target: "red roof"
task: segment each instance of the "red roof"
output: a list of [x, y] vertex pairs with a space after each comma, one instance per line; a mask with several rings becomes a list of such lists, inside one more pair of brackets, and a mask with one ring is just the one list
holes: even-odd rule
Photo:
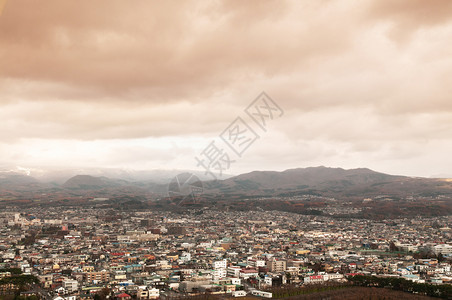
[[257, 273], [257, 270], [253, 269], [242, 269], [241, 272], [244, 273]]
[[363, 275], [362, 273], [361, 273], [348, 273], [345, 275], [350, 276]]
[[125, 293], [121, 293], [123, 294], [120, 294], [116, 297], [123, 298], [128, 298], [126, 297], [130, 298], [131, 296]]

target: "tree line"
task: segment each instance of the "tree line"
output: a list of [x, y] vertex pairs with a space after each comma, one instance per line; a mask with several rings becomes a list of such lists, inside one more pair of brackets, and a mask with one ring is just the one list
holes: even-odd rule
[[448, 284], [444, 284], [438, 285], [426, 283], [419, 283], [397, 277], [382, 277], [362, 275], [356, 275], [348, 277], [349, 282], [353, 285], [358, 286], [366, 287], [389, 288], [394, 290], [435, 297], [450, 299], [452, 298], [452, 285]]

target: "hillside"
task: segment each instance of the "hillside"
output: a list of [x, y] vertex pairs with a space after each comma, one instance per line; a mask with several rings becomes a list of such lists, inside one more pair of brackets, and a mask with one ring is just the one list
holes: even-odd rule
[[[345, 200], [356, 200], [361, 201], [365, 198], [380, 199], [404, 199], [408, 201], [412, 199], [435, 199], [442, 202], [435, 203], [444, 207], [452, 197], [452, 181], [445, 179], [418, 178], [390, 175], [363, 168], [346, 170], [339, 168], [317, 167], [310, 167], [285, 170], [281, 172], [269, 171], [255, 171], [222, 180], [203, 182], [203, 190], [200, 196], [206, 201], [215, 200], [226, 201], [258, 197], [273, 197], [275, 201], [281, 197], [291, 197], [295, 196], [308, 197], [315, 196]], [[62, 184], [42, 182], [30, 176], [3, 171], [0, 175], [0, 201], [13, 205], [20, 203], [30, 203], [43, 204], [58, 201], [69, 204], [96, 198], [123, 199], [138, 197], [150, 201], [165, 199], [168, 195], [168, 187], [169, 181], [165, 183], [157, 183], [149, 180], [143, 181], [130, 181], [122, 179], [88, 175], [77, 175], [70, 178]], [[380, 202], [374, 209], [385, 207]], [[281, 205], [274, 202], [276, 208]], [[163, 208], [167, 205], [160, 203]]]
[[99, 189], [117, 187], [124, 186], [128, 184], [128, 182], [124, 180], [112, 179], [105, 177], [98, 177], [87, 175], [77, 175], [72, 177], [65, 182], [62, 187], [69, 189]]
[[404, 196], [412, 194], [420, 194], [431, 195], [444, 193], [448, 194], [452, 193], [452, 182], [443, 179], [417, 178], [402, 176], [391, 175], [377, 172], [364, 168], [346, 170], [341, 168], [331, 168], [323, 167], [315, 167], [291, 169], [282, 172], [268, 171], [254, 171], [249, 173], [243, 174], [221, 181], [213, 181], [205, 183], [206, 193], [213, 194], [223, 193], [227, 194], [266, 195], [276, 195], [294, 192], [318, 193], [327, 196], [351, 196], [359, 194], [361, 196], [372, 196], [386, 194]]

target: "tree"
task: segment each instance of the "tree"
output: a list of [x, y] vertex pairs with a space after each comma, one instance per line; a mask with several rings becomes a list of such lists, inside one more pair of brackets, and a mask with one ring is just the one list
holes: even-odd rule
[[110, 289], [105, 287], [106, 288], [104, 288], [95, 295], [98, 295], [100, 298], [100, 300], [104, 300], [106, 299], [109, 294], [110, 296]]

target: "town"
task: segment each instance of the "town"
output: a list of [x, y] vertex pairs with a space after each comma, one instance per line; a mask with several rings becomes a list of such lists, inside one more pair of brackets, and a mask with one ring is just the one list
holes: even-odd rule
[[429, 218], [419, 217], [377, 221], [373, 220], [306, 215], [277, 211], [220, 211], [207, 208], [189, 209], [182, 212], [162, 212], [146, 210], [127, 211], [69, 207], [38, 208], [34, 207], [19, 212], [9, 209], [0, 211], [0, 296], [17, 292], [17, 286], [6, 280], [19, 274], [33, 276], [38, 282], [19, 291], [21, 296], [36, 296], [42, 299], [66, 300], [85, 299], [165, 299], [204, 294], [221, 295], [228, 297], [254, 296], [272, 298], [274, 290], [285, 286], [300, 287], [316, 284], [345, 284], [355, 275], [401, 278], [414, 282], [448, 286], [452, 279], [451, 261], [452, 246], [451, 216]]

